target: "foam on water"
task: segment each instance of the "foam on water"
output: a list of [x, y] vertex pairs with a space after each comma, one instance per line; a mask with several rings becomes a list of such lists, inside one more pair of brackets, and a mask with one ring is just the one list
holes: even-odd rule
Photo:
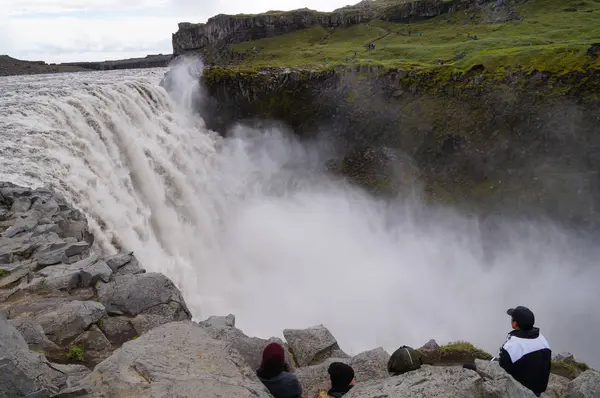
[[330, 328], [346, 351], [354, 353], [381, 345], [390, 352], [402, 344], [418, 346], [435, 337], [440, 343], [459, 339], [471, 341], [495, 353], [504, 340], [509, 324], [506, 308], [520, 304], [531, 307], [555, 351], [567, 350], [600, 367], [600, 345], [596, 342], [600, 330], [598, 249], [551, 224], [501, 219], [486, 223], [448, 209], [426, 206], [415, 198], [380, 201], [322, 171], [324, 148], [318, 142], [300, 143], [287, 133], [276, 129], [257, 131], [240, 125], [227, 140], [206, 129], [203, 122], [188, 109], [198, 96], [194, 65], [179, 65], [171, 97], [158, 84], [166, 70], [122, 71], [0, 78], [0, 179], [31, 186], [52, 185], [86, 213], [100, 249], [111, 252], [121, 248], [133, 250], [148, 270], [166, 273], [181, 288], [196, 319], [234, 312], [239, 326], [248, 334], [263, 336], [280, 335], [283, 328], [300, 328], [322, 323]]

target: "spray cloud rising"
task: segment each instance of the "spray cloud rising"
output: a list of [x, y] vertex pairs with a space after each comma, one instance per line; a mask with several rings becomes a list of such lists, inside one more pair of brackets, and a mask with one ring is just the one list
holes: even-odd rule
[[181, 288], [196, 320], [215, 314], [235, 313], [238, 326], [248, 334], [264, 337], [280, 335], [282, 328], [301, 328], [321, 323], [330, 328], [344, 350], [354, 353], [381, 345], [390, 352], [402, 344], [418, 346], [433, 337], [441, 343], [457, 339], [468, 340], [496, 354], [510, 326], [506, 308], [525, 304], [536, 312], [538, 324], [556, 351], [568, 350], [599, 367], [600, 346], [594, 341], [600, 329], [597, 249], [554, 226], [499, 219], [490, 224], [446, 209], [423, 205], [418, 199], [379, 200], [321, 171], [325, 148], [318, 143], [301, 143], [284, 131], [274, 129], [257, 131], [240, 125], [225, 139], [210, 131], [188, 108], [198, 101], [197, 64], [186, 62], [175, 67], [170, 96], [158, 84], [165, 70], [100, 72], [0, 80], [0, 179], [31, 186], [52, 185], [86, 213], [98, 245], [106, 251], [133, 250], [148, 270], [166, 273]]

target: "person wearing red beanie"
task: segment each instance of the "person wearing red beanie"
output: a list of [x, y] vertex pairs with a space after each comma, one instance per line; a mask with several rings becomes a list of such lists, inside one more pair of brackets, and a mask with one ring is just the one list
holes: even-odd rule
[[261, 364], [259, 368], [256, 372], [257, 376], [275, 398], [300, 398], [302, 394], [302, 388], [296, 376], [289, 371], [289, 367], [285, 360], [285, 350], [281, 344], [275, 342], [267, 345], [263, 351]]

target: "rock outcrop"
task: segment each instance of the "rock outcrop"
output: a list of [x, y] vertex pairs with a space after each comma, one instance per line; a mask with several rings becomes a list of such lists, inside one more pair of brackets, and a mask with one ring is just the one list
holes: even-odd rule
[[[345, 7], [328, 13], [305, 9], [284, 12], [274, 11], [256, 15], [218, 15], [210, 19], [205, 23], [193, 23], [185, 22], [179, 23], [177, 32], [172, 35], [173, 52], [175, 56], [190, 52], [199, 52], [203, 50], [222, 51], [225, 45], [273, 37], [319, 25], [328, 28], [345, 27], [367, 22], [377, 18], [398, 22], [410, 22], [434, 17], [449, 11], [455, 2], [444, 0], [414, 0], [407, 2], [377, 2], [365, 1], [353, 6]], [[463, 3], [473, 3], [468, 1], [455, 1], [459, 6]]]
[[[431, 364], [399, 376], [390, 376], [386, 367], [391, 356], [380, 347], [351, 357], [343, 352], [331, 332], [323, 325], [283, 331], [286, 342], [276, 338], [265, 339], [248, 336], [236, 328], [234, 315], [214, 316], [198, 323], [193, 322], [182, 295], [168, 278], [160, 274], [145, 272], [131, 252], [107, 256], [95, 252], [85, 217], [68, 205], [58, 194], [46, 189], [32, 190], [6, 183], [0, 183], [0, 373], [0, 397], [152, 397], [175, 396], [232, 397], [270, 397], [269, 393], [256, 376], [264, 347], [275, 340], [286, 348], [286, 360], [302, 384], [305, 396], [311, 397], [330, 386], [327, 370], [332, 362], [345, 362], [354, 367], [357, 383], [347, 397], [464, 397], [526, 398], [534, 396], [493, 362], [475, 359], [476, 371], [443, 362], [449, 351], [476, 353], [474, 359], [481, 355], [477, 349], [466, 343], [456, 343], [440, 347], [432, 340], [420, 349]], [[570, 354], [555, 357], [556, 362], [575, 364], [583, 372], [572, 380], [553, 374], [545, 398], [592, 398], [600, 389], [600, 372], [585, 370]]]
[[107, 256], [95, 252], [93, 245], [94, 240], [83, 214], [69, 205], [61, 195], [46, 188], [30, 189], [1, 181], [0, 186], [0, 322], [1, 345], [0, 354], [1, 379], [0, 396], [49, 396], [89, 373], [89, 369], [108, 357], [127, 340], [135, 338], [157, 326], [175, 321], [189, 320], [191, 315], [181, 294], [170, 280], [161, 274], [146, 273], [132, 253], [123, 253]]
[[157, 54], [155, 55], [148, 55], [145, 57], [116, 60], [111, 60], [96, 62], [76, 62], [59, 64], [62, 66], [66, 66], [82, 68], [89, 70], [107, 70], [126, 69], [149, 68], [165, 67], [170, 63], [174, 56], [170, 54]]
[[75, 393], [92, 397], [183, 397], [200, 396], [208, 398], [217, 397], [262, 397], [266, 398], [270, 396], [266, 389], [256, 378], [253, 371], [244, 361], [243, 357], [227, 342], [213, 339], [207, 331], [197, 324], [190, 322], [177, 322], [157, 327], [134, 341], [127, 342], [110, 357], [99, 365], [75, 386], [62, 392], [59, 396], [65, 397]]

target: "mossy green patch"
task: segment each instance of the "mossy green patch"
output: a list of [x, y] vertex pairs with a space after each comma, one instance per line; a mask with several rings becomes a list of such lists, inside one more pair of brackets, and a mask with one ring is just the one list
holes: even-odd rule
[[451, 361], [460, 360], [467, 361], [476, 359], [487, 360], [491, 360], [493, 356], [470, 343], [462, 341], [456, 341], [440, 347], [441, 361]]
[[66, 358], [71, 360], [83, 362], [85, 358], [84, 353], [84, 349], [82, 346], [78, 345], [75, 345], [71, 346], [66, 354]]
[[558, 375], [566, 377], [570, 379], [574, 379], [582, 373], [590, 369], [588, 365], [584, 363], [579, 362], [572, 360], [567, 361], [552, 361], [551, 368], [551, 372]]
[[[473, 22], [473, 16], [463, 12], [447, 14], [425, 21], [408, 24], [394, 23], [382, 20], [376, 20], [352, 26], [327, 29], [319, 26], [271, 38], [237, 44], [231, 47], [232, 51], [241, 55], [243, 65], [257, 67], [279, 66], [292, 67], [321, 67], [358, 64], [398, 67], [408, 65], [417, 69], [441, 64], [449, 65], [456, 70], [467, 71], [475, 65], [482, 65], [487, 72], [492, 72], [510, 67], [531, 71], [546, 71], [559, 74], [588, 69], [600, 69], [600, 57], [592, 57], [586, 53], [591, 44], [600, 42], [600, 2], [572, 0], [531, 0], [512, 8], [522, 19], [494, 24]], [[375, 50], [367, 50], [365, 46], [370, 43], [375, 44]], [[564, 11], [571, 5], [575, 8], [575, 12]]]
[[1, 269], [0, 270], [0, 278], [4, 277], [9, 275], [9, 272], [5, 270]]

